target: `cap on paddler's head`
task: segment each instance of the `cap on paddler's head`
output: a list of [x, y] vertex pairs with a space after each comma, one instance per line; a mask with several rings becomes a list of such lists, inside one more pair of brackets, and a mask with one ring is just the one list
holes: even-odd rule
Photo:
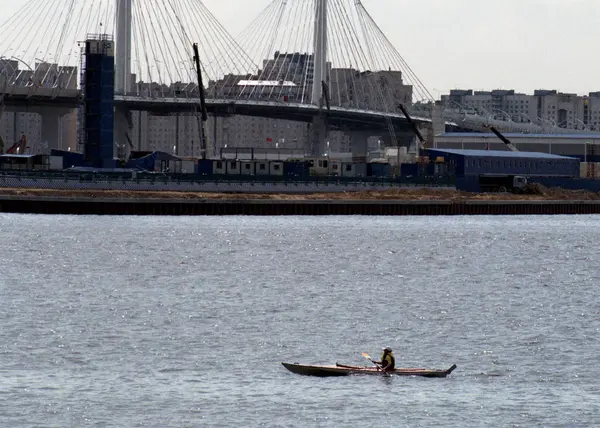
[[392, 349], [390, 347], [386, 347], [382, 349], [384, 350], [382, 351], [392, 353]]

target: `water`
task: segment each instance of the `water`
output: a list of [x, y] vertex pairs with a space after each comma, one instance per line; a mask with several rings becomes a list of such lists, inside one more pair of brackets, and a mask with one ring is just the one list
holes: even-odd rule
[[[600, 306], [598, 299], [600, 240], [598, 217], [285, 217], [271, 218], [221, 217], [175, 218], [0, 215], [0, 426], [5, 427], [434, 427], [538, 427], [588, 427], [600, 425]], [[279, 362], [368, 364], [361, 356], [362, 351], [379, 358], [382, 346], [393, 346], [398, 366], [446, 369], [455, 362], [459, 367], [446, 379], [356, 376], [323, 379], [295, 375], [285, 370]]]

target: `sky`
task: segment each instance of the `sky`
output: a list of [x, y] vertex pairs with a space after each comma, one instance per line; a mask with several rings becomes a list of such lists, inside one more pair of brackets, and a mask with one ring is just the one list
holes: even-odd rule
[[[490, 89], [514, 89], [520, 92], [530, 93], [537, 89], [550, 89], [581, 94], [600, 90], [600, 7], [600, 0], [363, 0], [364, 4], [380, 27], [431, 93], [436, 98], [454, 88], [479, 90]], [[272, 0], [205, 0], [204, 3], [233, 35], [238, 35]], [[26, 0], [0, 0], [0, 22], [5, 22]]]

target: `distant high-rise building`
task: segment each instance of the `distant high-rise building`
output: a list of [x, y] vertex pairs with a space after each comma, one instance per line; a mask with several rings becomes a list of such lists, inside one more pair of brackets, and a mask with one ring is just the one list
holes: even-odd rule
[[591, 92], [588, 97], [584, 99], [584, 121], [588, 128], [595, 130], [600, 130], [600, 92]]
[[513, 90], [478, 91], [454, 89], [448, 94], [441, 97], [442, 104], [446, 108], [463, 108], [469, 112], [484, 115], [489, 115], [496, 119], [509, 120], [520, 123], [537, 122], [535, 123], [545, 122], [554, 126], [572, 129], [581, 129], [585, 124], [589, 129], [596, 130], [600, 129], [600, 118], [595, 121], [590, 119], [592, 104], [597, 112], [600, 108], [600, 97], [596, 96], [591, 93], [589, 97], [559, 92], [555, 90], [536, 90], [533, 95], [517, 93]]
[[353, 69], [339, 69], [335, 68], [331, 70], [330, 91], [331, 104], [344, 107], [389, 112], [398, 112], [398, 104], [410, 105], [412, 101], [413, 90], [412, 85], [404, 85], [402, 72], [398, 71], [359, 72]]

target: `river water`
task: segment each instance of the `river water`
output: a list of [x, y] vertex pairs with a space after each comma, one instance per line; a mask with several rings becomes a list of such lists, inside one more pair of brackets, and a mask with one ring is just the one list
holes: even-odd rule
[[[600, 427], [600, 273], [599, 216], [513, 217], [125, 217], [0, 215], [0, 427], [269, 427]], [[446, 369], [456, 362], [458, 368], [446, 379], [364, 376], [333, 378], [304, 377], [287, 372], [280, 362], [368, 364], [361, 356], [362, 351], [379, 358], [383, 346], [393, 347], [398, 366]]]

